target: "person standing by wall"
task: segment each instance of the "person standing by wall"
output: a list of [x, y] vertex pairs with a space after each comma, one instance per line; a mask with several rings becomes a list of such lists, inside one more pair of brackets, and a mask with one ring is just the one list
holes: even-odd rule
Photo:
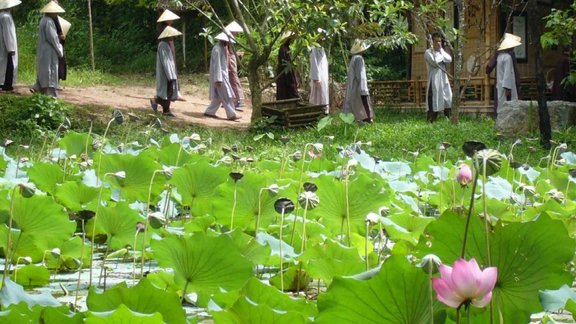
[[365, 65], [362, 55], [369, 47], [364, 41], [356, 40], [351, 50], [352, 57], [348, 67], [346, 94], [345, 96], [343, 112], [354, 114], [356, 121], [360, 121], [369, 123], [373, 123], [374, 113], [370, 101]]
[[[228, 67], [229, 77], [230, 83], [234, 93], [234, 105], [236, 110], [241, 111], [244, 106], [244, 102], [245, 98], [241, 83], [239, 77], [238, 73], [237, 54], [232, 46], [233, 42], [228, 42], [227, 50], [228, 52]], [[225, 27], [225, 31], [230, 33], [234, 37], [239, 33], [243, 32], [242, 27], [235, 21], [233, 21]]]
[[40, 19], [39, 32], [39, 37], [37, 51], [37, 79], [35, 84], [30, 90], [33, 92], [39, 92], [53, 97], [57, 97], [59, 60], [64, 54], [62, 45], [53, 19], [57, 19], [59, 13], [63, 13], [66, 11], [54, 1], [51, 1], [39, 11], [45, 15]]
[[18, 0], [1, 0], [0, 3], [0, 83], [2, 91], [12, 91], [17, 76], [18, 66], [18, 49], [15, 25], [10, 10], [22, 2]]
[[326, 31], [318, 27], [318, 32], [320, 36], [319, 45], [312, 48], [310, 54], [310, 92], [309, 103], [316, 105], [326, 105], [325, 114], [329, 114], [329, 85], [328, 62], [324, 48], [320, 45], [326, 40]]
[[495, 116], [497, 116], [498, 110], [501, 108], [505, 101], [518, 100], [519, 75], [518, 74], [516, 61], [513, 48], [522, 44], [520, 37], [506, 32], [495, 54], [486, 66], [486, 73], [489, 74], [496, 67], [496, 76], [495, 107]]
[[233, 41], [232, 37], [223, 32], [214, 37], [217, 41], [212, 50], [210, 64], [209, 87], [209, 98], [211, 101], [209, 105], [205, 111], [204, 116], [213, 118], [217, 118], [216, 113], [220, 106], [223, 105], [227, 115], [227, 119], [231, 121], [235, 121], [242, 118], [236, 114], [233, 101], [234, 95], [229, 79], [227, 51], [228, 42]]
[[424, 56], [428, 71], [428, 75], [426, 95], [427, 101], [427, 121], [434, 122], [438, 116], [438, 112], [443, 112], [446, 117], [450, 116], [452, 101], [452, 92], [447, 73], [447, 65], [452, 62], [452, 57], [444, 49], [442, 45], [443, 40], [439, 33], [433, 33], [431, 36], [432, 43], [430, 48], [425, 51]]
[[169, 117], [174, 117], [174, 114], [171, 112], [170, 107], [171, 102], [176, 100], [178, 95], [178, 81], [173, 51], [170, 47], [170, 42], [177, 36], [183, 35], [183, 34], [170, 26], [166, 26], [158, 38], [159, 42], [158, 45], [156, 63], [156, 95], [154, 105], [151, 105], [155, 112], [159, 104], [163, 110], [163, 115]]
[[299, 85], [296, 70], [293, 64], [290, 48], [292, 42], [296, 36], [294, 32], [286, 32], [282, 35], [281, 40], [282, 44], [279, 49], [276, 73], [277, 78], [276, 85], [276, 100], [299, 98], [298, 89]]

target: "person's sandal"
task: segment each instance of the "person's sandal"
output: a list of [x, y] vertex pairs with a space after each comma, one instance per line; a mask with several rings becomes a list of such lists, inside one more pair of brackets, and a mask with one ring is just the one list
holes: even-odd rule
[[235, 116], [233, 117], [228, 118], [229, 121], [236, 121], [242, 118], [239, 116]]

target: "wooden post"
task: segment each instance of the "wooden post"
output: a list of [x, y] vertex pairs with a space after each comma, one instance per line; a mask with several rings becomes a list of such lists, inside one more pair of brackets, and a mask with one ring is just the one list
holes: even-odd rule
[[91, 4], [91, 0], [88, 0], [88, 6], [89, 26], [89, 31], [90, 49], [91, 61], [91, 65], [93, 72], [95, 69], [95, 57], [94, 53], [93, 34], [93, 24], [92, 19]]
[[182, 36], [182, 43], [183, 61], [183, 68], [186, 68], [186, 17], [183, 17]]

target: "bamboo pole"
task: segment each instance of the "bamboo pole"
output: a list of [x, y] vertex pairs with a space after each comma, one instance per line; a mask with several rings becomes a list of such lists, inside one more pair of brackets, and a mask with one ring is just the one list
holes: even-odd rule
[[91, 61], [91, 65], [93, 72], [95, 69], [95, 57], [94, 52], [93, 31], [93, 24], [92, 17], [91, 4], [91, 0], [88, 0], [88, 6], [89, 26], [89, 31], [90, 49]]

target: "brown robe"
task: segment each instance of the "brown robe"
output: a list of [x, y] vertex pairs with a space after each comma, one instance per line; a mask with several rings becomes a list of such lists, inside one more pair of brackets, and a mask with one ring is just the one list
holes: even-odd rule
[[276, 99], [279, 100], [297, 98], [299, 98], [298, 89], [299, 84], [298, 84], [296, 72], [293, 65], [290, 50], [291, 39], [287, 39], [280, 47], [278, 55], [278, 61], [276, 73], [278, 77], [276, 83], [277, 84], [276, 91]]

